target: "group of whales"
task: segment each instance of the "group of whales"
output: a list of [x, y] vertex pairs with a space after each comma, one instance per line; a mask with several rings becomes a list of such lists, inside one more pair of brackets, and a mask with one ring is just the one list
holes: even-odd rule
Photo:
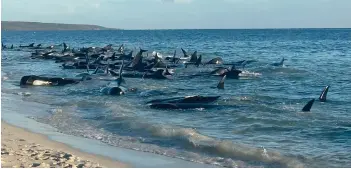
[[[173, 57], [161, 58], [157, 52], [153, 52], [153, 57], [144, 59], [143, 54], [149, 50], [140, 49], [134, 57], [132, 49], [129, 53], [125, 53], [125, 49], [123, 44], [119, 46], [117, 50], [112, 49], [112, 43], [104, 47], [84, 47], [78, 50], [70, 49], [66, 43], [44, 47], [40, 44], [36, 45], [33, 43], [25, 46], [20, 45], [19, 48], [28, 50], [33, 52], [31, 56], [32, 59], [53, 59], [57, 63], [63, 63], [61, 68], [68, 69], [84, 69], [88, 72], [82, 74], [82, 79], [53, 77], [47, 77], [32, 75], [23, 76], [20, 81], [20, 85], [46, 86], [61, 86], [69, 84], [76, 84], [82, 81], [91, 80], [95, 75], [102, 74], [116, 77], [115, 81], [115, 85], [101, 88], [101, 93], [109, 95], [123, 95], [127, 92], [135, 92], [137, 88], [127, 88], [122, 86], [122, 83], [125, 83], [124, 77], [133, 78], [171, 79], [172, 75], [170, 69], [180, 67], [180, 60], [186, 60], [183, 64], [186, 68], [190, 65], [197, 67], [201, 65], [231, 65], [230, 69], [222, 66], [214, 69], [209, 75], [222, 77], [217, 86], [218, 89], [224, 89], [224, 82], [226, 78], [230, 78], [237, 79], [242, 71], [237, 69], [236, 66], [244, 66], [257, 61], [253, 60], [244, 60], [228, 64], [223, 63], [222, 58], [217, 57], [203, 63], [201, 55], [197, 56], [197, 51], [190, 55], [182, 48], [183, 58], [176, 57], [176, 50]], [[221, 96], [204, 96], [197, 95], [163, 99], [158, 99], [146, 102], [151, 108], [172, 109], [201, 108], [211, 107], [210, 103], [215, 101]], [[322, 92], [319, 98], [320, 102], [325, 102], [329, 87], [327, 85]], [[311, 99], [303, 108], [302, 111], [310, 111], [315, 99]], [[285, 58], [282, 58], [281, 62], [270, 64], [273, 66], [283, 66]], [[63, 46], [63, 51], [55, 51], [56, 46]], [[14, 49], [13, 45], [9, 48], [2, 44], [2, 49]], [[89, 71], [94, 68], [93, 72]]]

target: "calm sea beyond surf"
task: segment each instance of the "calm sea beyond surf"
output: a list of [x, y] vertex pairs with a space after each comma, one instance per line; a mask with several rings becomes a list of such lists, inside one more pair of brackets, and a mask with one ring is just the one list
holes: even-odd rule
[[[51, 108], [43, 111], [40, 106], [26, 107], [27, 112], [26, 116], [32, 118], [41, 123], [49, 124], [62, 133], [98, 140], [109, 145], [153, 153], [199, 163], [210, 164], [216, 167], [351, 167], [351, 29], [263, 29], [261, 30], [123, 30], [99, 31], [2, 31], [2, 40], [7, 46], [14, 45], [14, 50], [2, 50], [2, 95], [19, 95], [28, 92], [31, 96], [21, 96], [22, 100], [29, 103], [38, 103], [47, 105]], [[75, 49], [94, 46], [101, 48], [111, 43], [116, 50], [123, 43], [128, 51], [133, 50], [135, 55], [140, 48], [147, 49], [150, 57], [153, 51], [159, 52], [162, 57], [172, 56], [176, 49], [178, 58], [183, 56], [180, 48], [186, 49], [190, 55], [196, 50], [204, 62], [216, 57], [221, 57], [226, 64], [242, 60], [257, 60], [243, 67], [236, 68], [243, 71], [238, 79], [226, 79], [224, 90], [215, 89], [220, 78], [215, 76], [187, 76], [199, 73], [210, 72], [217, 66], [214, 65], [186, 66], [174, 68], [174, 78], [170, 80], [163, 80], [132, 78], [125, 77], [126, 86], [139, 89], [134, 93], [128, 93], [122, 96], [105, 96], [99, 90], [112, 81], [112, 77], [102, 77], [72, 85], [52, 87], [19, 87], [21, 76], [30, 75], [38, 75], [68, 77], [75, 77], [87, 70], [64, 69], [53, 60], [31, 59], [31, 50], [17, 48], [21, 45], [27, 45], [31, 43], [41, 44], [45, 46], [62, 44], [63, 42]], [[171, 110], [153, 109], [147, 106], [146, 102], [155, 99], [190, 95], [221, 96], [214, 104], [219, 105], [214, 108], [205, 108], [181, 110]], [[318, 98], [322, 91], [328, 84], [330, 87], [326, 102], [320, 102]], [[301, 112], [302, 107], [314, 97], [316, 100], [310, 112]], [[282, 58], [286, 59], [283, 66], [276, 67], [271, 64], [279, 62]]]

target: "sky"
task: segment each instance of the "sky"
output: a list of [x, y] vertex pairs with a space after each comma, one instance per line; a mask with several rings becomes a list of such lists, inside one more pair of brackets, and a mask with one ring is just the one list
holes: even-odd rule
[[59, 23], [84, 24], [93, 24], [112, 28], [131, 29], [222, 29], [271, 28], [351, 28], [351, 0], [2, 0], [2, 5], [1, 12], [3, 21], [29, 21]]

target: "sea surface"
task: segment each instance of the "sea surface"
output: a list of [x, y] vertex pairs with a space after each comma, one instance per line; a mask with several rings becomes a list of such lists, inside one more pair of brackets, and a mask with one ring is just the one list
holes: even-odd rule
[[[210, 164], [216, 167], [351, 167], [351, 29], [268, 29], [266, 30], [156, 30], [76, 31], [2, 31], [2, 41], [9, 47], [12, 43], [16, 47], [33, 43], [47, 45], [66, 43], [72, 48], [95, 46], [101, 47], [112, 43], [116, 49], [122, 43], [129, 50], [148, 49], [149, 57], [154, 50], [164, 57], [172, 55], [177, 49], [177, 56], [182, 56], [181, 47], [191, 53], [196, 50], [206, 61], [219, 56], [227, 63], [243, 60], [258, 60], [247, 65], [239, 79], [225, 79], [225, 90], [215, 89], [220, 77], [201, 76], [189, 78], [188, 75], [200, 72], [210, 72], [215, 66], [183, 67], [175, 68], [174, 80], [161, 80], [126, 78], [126, 86], [138, 88], [137, 93], [128, 93], [123, 96], [108, 96], [101, 94], [99, 89], [112, 81], [113, 77], [103, 77], [73, 85], [58, 87], [31, 87], [21, 88], [18, 83], [23, 75], [42, 75], [68, 77], [74, 77], [86, 70], [69, 70], [60, 68], [61, 63], [56, 63], [52, 60], [30, 59], [31, 52], [24, 50], [6, 50], [1, 52], [1, 60], [2, 94], [19, 95], [28, 92], [30, 96], [23, 96], [22, 101], [48, 104], [51, 108], [45, 111], [37, 111], [40, 107], [29, 107], [26, 116], [55, 127], [62, 133], [99, 140], [110, 145], [168, 156], [198, 163]], [[149, 108], [145, 103], [150, 100], [154, 99], [188, 95], [220, 95], [216, 108], [206, 109], [174, 110], [161, 110]], [[330, 85], [327, 102], [318, 102], [318, 97], [326, 85]], [[317, 98], [310, 112], [301, 112], [302, 107], [312, 98]], [[283, 58], [287, 59], [282, 67], [271, 66], [272, 63], [278, 62]], [[1, 111], [6, 111], [4, 104]]]

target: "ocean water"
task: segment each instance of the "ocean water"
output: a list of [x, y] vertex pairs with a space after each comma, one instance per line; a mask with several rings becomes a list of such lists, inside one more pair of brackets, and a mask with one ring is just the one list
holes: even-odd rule
[[[31, 96], [23, 96], [21, 100], [46, 104], [52, 108], [45, 111], [35, 111], [41, 107], [29, 107], [27, 116], [40, 122], [48, 124], [67, 134], [96, 139], [114, 146], [149, 152], [200, 163], [211, 164], [216, 167], [351, 167], [351, 161], [351, 35], [351, 29], [272, 29], [270, 30], [156, 30], [134, 31], [121, 30], [113, 31], [45, 31], [39, 32], [23, 31], [19, 32], [3, 31], [1, 39], [7, 46], [34, 43], [46, 46], [65, 42], [72, 48], [95, 46], [103, 47], [108, 44], [114, 44], [115, 48], [123, 43], [127, 49], [137, 51], [139, 47], [149, 50], [150, 56], [153, 51], [159, 52], [163, 57], [171, 55], [177, 49], [177, 56], [182, 56], [180, 48], [184, 48], [191, 53], [196, 50], [206, 61], [219, 56], [227, 63], [236, 61], [254, 59], [258, 61], [246, 66], [244, 72], [239, 79], [225, 79], [225, 90], [213, 89], [219, 81], [218, 77], [186, 77], [191, 74], [212, 71], [214, 66], [184, 67], [175, 68], [174, 80], [161, 80], [126, 78], [126, 85], [138, 88], [137, 93], [129, 93], [123, 96], [105, 96], [100, 93], [100, 88], [112, 81], [112, 77], [104, 76], [74, 85], [59, 87], [32, 87], [20, 88], [19, 83], [20, 78], [25, 75], [54, 75], [64, 77], [74, 77], [86, 70], [65, 70], [52, 60], [30, 59], [30, 51], [22, 50], [2, 50], [2, 93], [17, 95], [28, 91]], [[149, 108], [145, 103], [153, 99], [188, 95], [220, 95], [216, 108], [208, 109], [173, 110], [158, 110]], [[302, 107], [312, 98], [317, 98], [326, 85], [331, 85], [325, 104], [316, 100], [310, 112], [301, 112]], [[286, 60], [283, 67], [272, 67], [271, 63], [279, 62], [283, 56]]]

